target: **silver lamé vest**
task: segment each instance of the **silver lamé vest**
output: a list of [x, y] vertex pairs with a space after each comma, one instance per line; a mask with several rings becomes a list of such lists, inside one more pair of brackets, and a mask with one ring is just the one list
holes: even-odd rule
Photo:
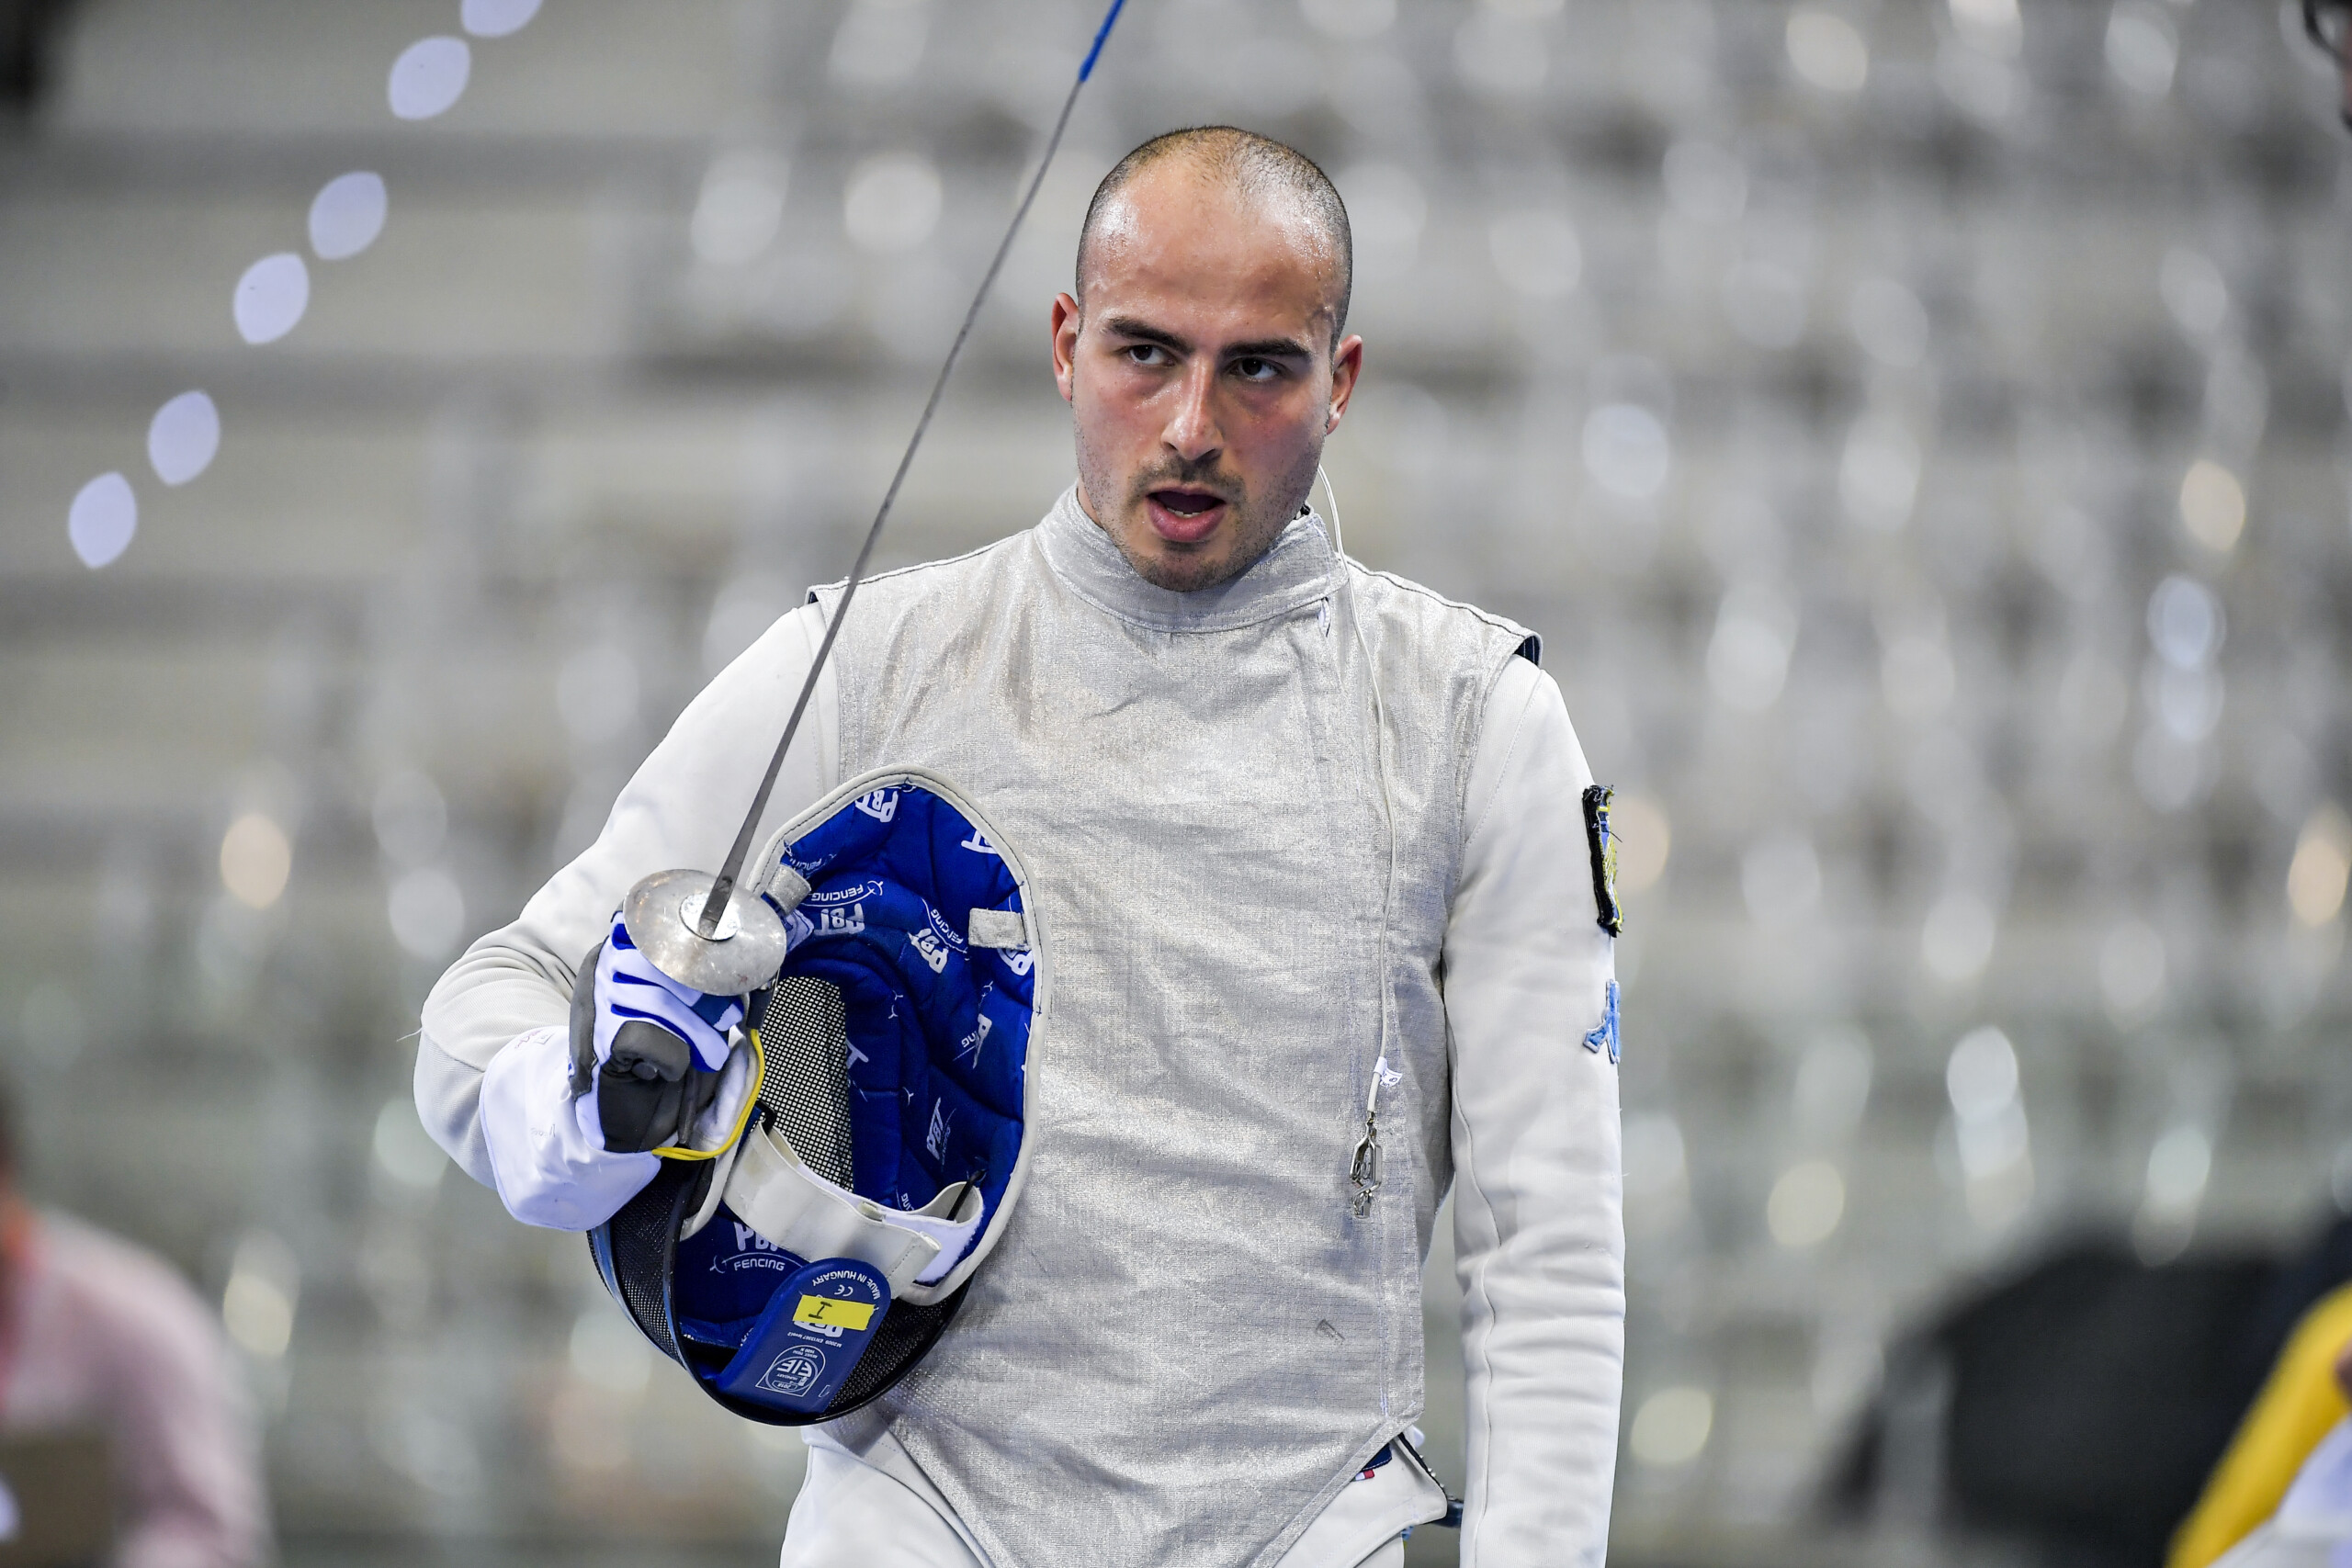
[[[892, 1394], [831, 1428], [853, 1450], [888, 1429], [1001, 1568], [1271, 1563], [1354, 1471], [1422, 1409], [1420, 1263], [1450, 1170], [1448, 1062], [1438, 962], [1461, 849], [1464, 782], [1487, 692], [1526, 631], [1336, 558], [1317, 519], [1295, 521], [1253, 569], [1223, 587], [1181, 595], [1143, 582], [1070, 494], [1037, 527], [965, 558], [881, 575], [861, 588], [836, 649], [842, 776], [896, 764], [933, 768], [964, 790], [1024, 859], [1055, 980], [1030, 1059], [1037, 1091], [1026, 1190], [953, 1328]], [[1350, 1213], [1348, 1171], [1385, 1031], [1394, 1083], [1380, 1092], [1385, 1182], [1365, 1219]], [[1396, 837], [1393, 871], [1376, 744], [1384, 742]], [[1376, 731], [1368, 646], [1385, 721]]]

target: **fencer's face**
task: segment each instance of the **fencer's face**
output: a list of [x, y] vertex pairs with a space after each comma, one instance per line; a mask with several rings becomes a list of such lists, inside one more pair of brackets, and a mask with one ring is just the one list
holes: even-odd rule
[[1179, 158], [1142, 172], [1106, 206], [1086, 254], [1083, 313], [1070, 294], [1057, 297], [1051, 316], [1057, 386], [1074, 412], [1080, 503], [1144, 579], [1182, 592], [1224, 582], [1255, 563], [1307, 497], [1326, 436], [1340, 424], [1361, 364], [1361, 339], [1333, 344], [1337, 259], [1307, 217], [1277, 197], [1255, 202], [1203, 177]]

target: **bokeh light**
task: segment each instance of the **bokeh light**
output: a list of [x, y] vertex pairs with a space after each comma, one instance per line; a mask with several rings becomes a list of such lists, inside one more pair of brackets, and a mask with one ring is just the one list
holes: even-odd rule
[[1630, 1426], [1630, 1447], [1634, 1460], [1645, 1467], [1666, 1469], [1686, 1465], [1698, 1459], [1707, 1447], [1714, 1421], [1714, 1401], [1706, 1389], [1680, 1384], [1654, 1393], [1639, 1404]]
[[262, 1361], [276, 1361], [286, 1354], [291, 1341], [300, 1293], [301, 1271], [294, 1252], [284, 1239], [266, 1229], [249, 1231], [235, 1247], [221, 1301], [221, 1319], [232, 1341], [247, 1354]]
[[1768, 1227], [1774, 1240], [1784, 1248], [1800, 1251], [1817, 1247], [1837, 1232], [1846, 1207], [1846, 1184], [1838, 1166], [1826, 1159], [1811, 1159], [1791, 1167], [1773, 1184], [1767, 1201]]
[[534, 19], [541, 8], [542, 0], [462, 0], [461, 25], [466, 32], [478, 38], [503, 38], [517, 33]]
[[96, 570], [112, 563], [129, 547], [138, 526], [138, 507], [135, 494], [127, 479], [119, 472], [107, 472], [87, 482], [74, 496], [68, 512], [68, 540], [85, 566]]
[[387, 919], [395, 941], [401, 950], [416, 959], [427, 961], [444, 958], [456, 952], [466, 933], [466, 907], [463, 892], [456, 879], [447, 869], [429, 865], [403, 873], [392, 881], [388, 891]]
[[1526, 209], [1498, 215], [1488, 226], [1489, 251], [1498, 274], [1512, 289], [1532, 299], [1554, 299], [1575, 292], [1582, 275], [1583, 262], [1581, 246], [1573, 222], [1565, 214], [1543, 209]]
[[234, 818], [224, 834], [218, 855], [220, 881], [228, 892], [242, 904], [253, 909], [265, 909], [276, 904], [287, 887], [292, 865], [291, 843], [284, 829], [266, 813], [251, 810]]
[[757, 151], [735, 151], [715, 161], [705, 176], [690, 224], [690, 240], [696, 256], [712, 265], [729, 266], [749, 263], [767, 252], [779, 233], [790, 167], [785, 159]]
[[1821, 6], [1801, 6], [1791, 12], [1785, 28], [1786, 51], [1792, 67], [1804, 81], [1826, 92], [1842, 95], [1859, 94], [1867, 82], [1870, 64], [1869, 47], [1860, 29], [1844, 16]]
[[402, 51], [390, 69], [387, 87], [388, 103], [394, 116], [406, 121], [434, 118], [452, 108], [464, 93], [469, 78], [472, 53], [463, 39], [438, 34], [418, 40]]
[[169, 487], [184, 484], [204, 473], [217, 455], [222, 433], [219, 412], [211, 398], [202, 390], [192, 390], [175, 397], [160, 407], [151, 422], [147, 436], [147, 449], [152, 468], [161, 480]]
[[2347, 876], [2352, 876], [2352, 823], [2332, 801], [2315, 809], [2298, 835], [2287, 878], [2287, 898], [2294, 917], [2305, 926], [2320, 926], [2334, 920], [2340, 912], [2346, 897]]
[[307, 268], [299, 254], [279, 252], [255, 262], [242, 275], [232, 293], [232, 317], [238, 332], [246, 343], [258, 345], [276, 342], [289, 333], [305, 315], [310, 299], [310, 281]]
[[864, 250], [884, 256], [915, 251], [932, 237], [942, 215], [943, 191], [935, 166], [920, 153], [899, 152], [876, 155], [860, 164], [851, 174], [844, 194], [844, 225], [852, 242]]
[[372, 172], [357, 171], [339, 175], [323, 186], [314, 197], [308, 216], [308, 231], [313, 253], [322, 260], [344, 260], [363, 253], [379, 237], [388, 215], [389, 197], [383, 177]]

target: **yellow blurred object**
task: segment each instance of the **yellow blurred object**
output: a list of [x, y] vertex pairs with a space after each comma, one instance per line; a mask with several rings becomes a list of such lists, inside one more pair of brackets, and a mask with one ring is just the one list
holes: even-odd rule
[[2197, 1505], [2173, 1537], [2165, 1568], [2206, 1568], [2272, 1516], [2304, 1461], [2328, 1432], [2352, 1411], [2335, 1378], [2335, 1362], [2352, 1338], [2352, 1285], [2345, 1285], [2320, 1300], [2300, 1320], [2256, 1399], [2208, 1481]]

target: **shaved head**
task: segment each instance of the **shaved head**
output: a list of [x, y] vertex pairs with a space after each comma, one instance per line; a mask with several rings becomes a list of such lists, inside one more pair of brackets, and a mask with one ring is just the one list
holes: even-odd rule
[[1351, 290], [1352, 243], [1347, 213], [1333, 183], [1313, 161], [1282, 142], [1229, 125], [1182, 129], [1155, 137], [1128, 152], [1105, 176], [1092, 196], [1080, 236], [1076, 266], [1077, 299], [1082, 310], [1095, 253], [1107, 235], [1130, 227], [1132, 220], [1119, 197], [1137, 177], [1167, 166], [1227, 193], [1238, 204], [1262, 211], [1271, 207], [1303, 231], [1300, 238], [1321, 255], [1326, 277], [1326, 303], [1331, 316], [1330, 339], [1335, 346], [1344, 333]]
[[1340, 425], [1363, 363], [1363, 343], [1345, 333], [1351, 258], [1347, 218], [1337, 193], [1317, 165], [1288, 147], [1232, 127], [1208, 127], [1161, 135], [1123, 158], [1097, 189], [1080, 238], [1076, 294], [1057, 295], [1050, 314], [1057, 386], [1074, 412], [1079, 503], [1147, 582], [1184, 593], [1230, 581], [1260, 559], [1302, 510], [1327, 436]]

